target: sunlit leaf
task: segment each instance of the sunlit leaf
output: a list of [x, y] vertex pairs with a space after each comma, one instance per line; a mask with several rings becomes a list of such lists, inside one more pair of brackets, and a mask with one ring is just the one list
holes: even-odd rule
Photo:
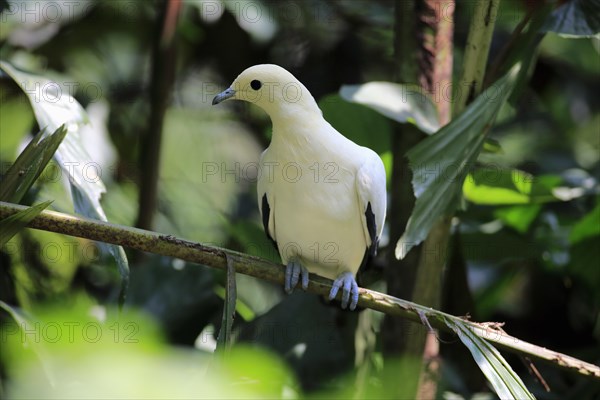
[[0, 248], [9, 240], [53, 202], [51, 201], [47, 201], [28, 208], [1, 220], [0, 223]]
[[533, 395], [526, 387], [523, 382], [506, 361], [495, 347], [485, 340], [475, 334], [469, 326], [447, 318], [443, 320], [459, 337], [463, 344], [468, 348], [477, 364], [501, 399], [536, 399]]
[[580, 220], [574, 225], [569, 237], [570, 243], [574, 244], [579, 242], [587, 238], [595, 236], [600, 236], [600, 199], [593, 210]]
[[463, 194], [466, 199], [477, 204], [493, 205], [510, 204], [521, 204], [549, 202], [558, 200], [553, 194], [552, 188], [544, 184], [547, 180], [543, 181], [536, 178], [526, 172], [514, 169], [506, 169], [489, 166], [477, 168], [468, 174], [463, 185]]
[[543, 30], [557, 33], [564, 37], [574, 38], [583, 37], [591, 37], [600, 34], [600, 0], [570, 0], [564, 2], [561, 6], [554, 10], [544, 25]]
[[495, 210], [494, 215], [501, 220], [504, 224], [513, 228], [521, 233], [526, 233], [529, 227], [538, 215], [542, 208], [541, 204], [537, 203], [538, 204], [517, 205], [510, 207], [506, 207]]
[[29, 189], [42, 172], [54, 154], [67, 133], [66, 128], [62, 125], [50, 135], [43, 130], [36, 135], [25, 148], [3, 177], [0, 188], [0, 200], [15, 203], [19, 203]]
[[436, 132], [439, 128], [438, 116], [435, 106], [431, 100], [423, 93], [423, 89], [416, 85], [402, 84], [387, 82], [370, 82], [360, 85], [343, 85], [340, 90], [340, 96], [347, 101], [364, 105], [376, 111], [389, 118], [401, 123], [412, 123], [425, 133], [430, 134]]
[[410, 249], [423, 241], [436, 221], [444, 215], [452, 213], [458, 205], [462, 193], [463, 181], [481, 150], [487, 133], [492, 126], [498, 112], [510, 94], [519, 70], [518, 64], [507, 74], [477, 97], [460, 115], [434, 135], [423, 140], [407, 153], [413, 173], [412, 185], [417, 199], [404, 234], [397, 243], [395, 253], [397, 258], [404, 258]]
[[[67, 128], [67, 134], [54, 155], [57, 162], [64, 171], [68, 174], [75, 211], [87, 217], [107, 221], [106, 215], [100, 204], [100, 198], [106, 190], [101, 178], [97, 173], [97, 164], [87, 153], [81, 143], [80, 128], [89, 121], [85, 111], [69, 92], [69, 87], [65, 88], [46, 78], [22, 71], [0, 60], [0, 68], [16, 82], [27, 96], [33, 109], [39, 128], [53, 132], [63, 125]], [[129, 271], [128, 263], [124, 250], [118, 246], [103, 244], [100, 246], [109, 252], [115, 259], [118, 265], [122, 280], [122, 288], [120, 297], [122, 301], [128, 283]]]

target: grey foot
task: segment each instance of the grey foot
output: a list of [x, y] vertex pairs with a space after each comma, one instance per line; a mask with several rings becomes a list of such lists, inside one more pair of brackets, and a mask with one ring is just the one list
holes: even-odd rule
[[298, 283], [301, 276], [302, 282], [302, 289], [306, 290], [308, 286], [309, 278], [309, 271], [297, 261], [291, 261], [287, 264], [285, 276], [284, 286], [286, 293], [291, 294]]
[[329, 295], [329, 299], [332, 300], [336, 297], [340, 288], [342, 288], [342, 298], [341, 305], [344, 310], [349, 305], [349, 310], [354, 310], [357, 306], [359, 295], [359, 291], [358, 286], [354, 277], [352, 273], [348, 272], [344, 272], [337, 277], [334, 282]]

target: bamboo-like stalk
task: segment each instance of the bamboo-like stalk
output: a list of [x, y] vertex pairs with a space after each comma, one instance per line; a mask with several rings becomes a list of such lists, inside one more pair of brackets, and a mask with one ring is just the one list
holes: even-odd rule
[[476, 2], [474, 8], [466, 44], [465, 48], [463, 69], [461, 76], [457, 82], [459, 94], [452, 113], [455, 116], [461, 113], [467, 104], [473, 100], [482, 90], [483, 82], [493, 33], [500, 0], [482, 0]]
[[[418, 18], [430, 29], [430, 33], [421, 25], [421, 56], [426, 62], [422, 63], [419, 71], [421, 85], [434, 97], [440, 126], [448, 124], [451, 119], [451, 101], [442, 94], [446, 85], [452, 84], [453, 56], [453, 39], [454, 23], [453, 12], [455, 5], [454, 0], [427, 0], [420, 3]], [[438, 309], [441, 303], [444, 269], [446, 264], [451, 218], [441, 218], [432, 228], [422, 245], [411, 300]], [[407, 336], [405, 346], [409, 355], [422, 356], [423, 365], [415, 398], [436, 398], [440, 379], [439, 346], [435, 331], [422, 332]]]
[[[458, 86], [460, 95], [451, 114], [455, 116], [462, 112], [467, 104], [471, 101], [481, 92], [490, 45], [500, 0], [482, 0], [477, 2], [473, 10], [465, 51], [463, 68], [461, 77], [458, 82]], [[439, 307], [442, 284], [442, 272], [447, 261], [452, 216], [448, 215], [442, 217], [434, 224], [422, 246], [415, 286], [413, 300], [436, 307]], [[424, 347], [426, 338], [424, 335], [412, 335], [409, 340], [407, 347], [415, 351]], [[449, 119], [450, 114], [447, 109], [443, 114]], [[451, 72], [449, 77], [446, 72], [446, 79], [451, 79]], [[439, 121], [444, 125], [450, 121]], [[451, 50], [446, 56], [452, 55]]]
[[[189, 241], [169, 235], [50, 211], [44, 211], [29, 223], [29, 227], [128, 247], [138, 250], [177, 258], [187, 261], [226, 270], [228, 259], [237, 272], [276, 283], [284, 284], [285, 266], [261, 258], [226, 249]], [[556, 352], [521, 340], [511, 336], [499, 329], [494, 328], [497, 324], [477, 323], [411, 302], [361, 287], [358, 305], [419, 323], [426, 322], [429, 326], [448, 332], [452, 332], [444, 322], [445, 318], [467, 326], [478, 336], [495, 344], [502, 349], [519, 354], [523, 354], [552, 364], [563, 369], [582, 375], [600, 379], [600, 367], [561, 353]], [[328, 295], [332, 284], [331, 280], [311, 274], [307, 291], [315, 294]], [[0, 221], [28, 207], [0, 201]]]

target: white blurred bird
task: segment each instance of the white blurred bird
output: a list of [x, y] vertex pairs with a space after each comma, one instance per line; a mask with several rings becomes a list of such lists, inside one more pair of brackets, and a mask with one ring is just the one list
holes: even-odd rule
[[259, 106], [270, 116], [273, 126], [271, 143], [261, 156], [257, 189], [258, 201], [266, 234], [274, 241], [283, 261], [286, 265], [285, 290], [290, 294], [299, 282], [307, 289], [309, 272], [335, 280], [329, 298], [334, 299], [342, 288], [342, 308], [356, 309], [359, 293], [355, 277], [358, 270], [369, 258], [375, 255], [384, 224], [386, 209], [386, 181], [384, 164], [374, 151], [356, 144], [335, 130], [324, 118], [316, 102], [305, 86], [290, 73], [277, 65], [263, 64], [248, 68], [237, 77], [231, 86], [213, 99], [213, 105], [228, 99], [248, 101]]

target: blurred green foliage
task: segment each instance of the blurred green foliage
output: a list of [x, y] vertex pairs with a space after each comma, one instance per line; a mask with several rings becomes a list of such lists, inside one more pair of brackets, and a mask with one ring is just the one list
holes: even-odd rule
[[116, 315], [118, 310], [103, 308], [84, 296], [78, 296], [35, 311], [36, 319], [32, 321], [0, 302], [1, 307], [13, 314], [13, 320], [2, 325], [2, 338], [5, 350], [2, 355], [2, 362], [10, 366], [6, 372], [11, 379], [6, 389], [12, 398], [165, 398], [292, 398], [298, 389], [293, 376], [283, 362], [265, 350], [237, 345], [228, 355], [226, 362], [206, 352], [189, 352], [166, 344], [158, 326], [146, 315], [130, 311]]
[[[1, 315], [1, 392], [14, 398], [167, 397], [334, 397], [394, 398], [386, 383], [404, 381], [394, 373], [397, 365], [415, 365], [407, 370], [418, 373], [419, 360], [383, 358], [380, 339], [381, 319], [371, 312], [346, 313], [304, 292], [285, 297], [281, 288], [246, 276], [237, 276], [238, 295], [232, 352], [223, 361], [212, 356], [223, 307], [225, 273], [159, 256], [131, 254], [131, 283], [123, 314], [116, 311], [120, 280], [115, 261], [90, 241], [47, 232], [22, 230], [0, 250], [0, 299], [6, 304]], [[499, 145], [477, 158], [462, 190], [466, 201], [454, 233], [453, 253], [462, 254], [469, 290], [459, 295], [473, 299], [473, 308], [456, 308], [461, 299], [453, 298], [444, 307], [450, 312], [480, 320], [507, 321], [506, 329], [516, 337], [596, 363], [600, 362], [600, 97], [600, 40], [598, 36], [575, 39], [562, 37], [574, 29], [544, 35], [518, 103], [502, 109], [490, 137]], [[163, 129], [155, 230], [276, 260], [279, 256], [264, 236], [257, 211], [255, 187], [257, 158], [270, 139], [270, 122], [262, 112], [246, 104], [228, 103], [218, 109], [210, 108], [211, 99], [249, 65], [270, 61], [290, 69], [312, 92], [330, 123], [351, 139], [381, 153], [389, 174], [393, 156], [390, 143], [397, 123], [360, 104], [348, 103], [338, 93], [341, 86], [391, 80], [395, 72], [392, 41], [392, 3], [384, 1], [220, 2], [214, 1], [183, 2], [176, 28], [177, 58], [172, 60], [177, 75]], [[99, 202], [109, 221], [133, 226], [137, 214], [138, 184], [145, 171], [138, 164], [140, 138], [147, 129], [149, 119], [153, 39], [158, 35], [157, 6], [153, 2], [85, 1], [69, 6], [60, 2], [11, 2], [0, 17], [0, 60], [60, 83], [61, 91], [78, 99], [91, 123], [78, 130], [89, 168], [79, 171], [82, 184], [93, 186], [98, 175], [107, 187]], [[0, 174], [4, 176], [33, 135], [46, 127], [37, 125], [34, 110], [43, 103], [27, 97], [4, 72], [0, 77]], [[467, 351], [454, 340], [441, 342], [440, 398], [494, 398], [481, 376], [471, 376], [461, 361], [473, 363]], [[540, 364], [538, 368], [553, 390], [549, 395], [514, 357], [507, 358], [536, 397], [582, 399], [599, 395], [594, 381], [578, 379]], [[51, 162], [22, 200], [27, 206], [52, 200], [51, 209], [74, 213], [67, 175], [57, 162]], [[525, 1], [503, 0], [489, 60], [494, 60], [531, 4]], [[458, 2], [455, 15], [455, 77], [459, 75], [470, 12], [467, 3]], [[381, 269], [398, 238], [385, 237], [367, 283], [384, 291]], [[597, 1], [571, 0], [562, 5], [585, 10], [597, 10]], [[103, 336], [95, 344], [79, 333], [88, 323]], [[599, 31], [594, 12], [585, 12], [585, 32]], [[136, 343], [124, 343], [130, 323], [137, 328]], [[24, 90], [31, 96], [36, 82], [26, 82]], [[422, 328], [406, 323], [408, 333]], [[69, 326], [76, 330], [73, 340], [69, 340]], [[559, 29], [550, 21], [544, 29]], [[56, 324], [62, 335], [55, 342]]]

